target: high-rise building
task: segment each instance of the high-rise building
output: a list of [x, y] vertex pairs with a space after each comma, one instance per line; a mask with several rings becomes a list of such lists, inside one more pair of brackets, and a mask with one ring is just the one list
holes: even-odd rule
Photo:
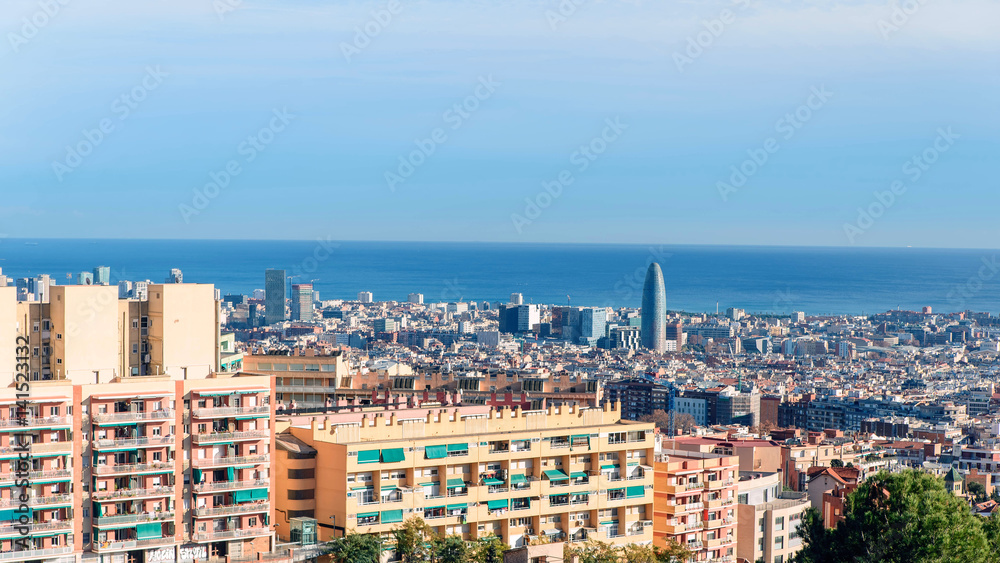
[[420, 293], [410, 293], [408, 296], [408, 303], [415, 304], [423, 304], [424, 300], [424, 295]]
[[286, 283], [285, 270], [269, 269], [265, 271], [265, 324], [270, 325], [285, 321], [285, 309]]
[[643, 347], [657, 353], [663, 353], [666, 348], [665, 335], [666, 313], [666, 305], [665, 286], [662, 271], [658, 263], [652, 262], [647, 270], [643, 288], [641, 307], [641, 334]]
[[119, 290], [119, 299], [128, 299], [133, 297], [133, 282], [126, 280], [120, 280], [117, 285]]
[[607, 318], [607, 309], [603, 308], [585, 308], [580, 311], [580, 339], [586, 339], [588, 344], [593, 345], [597, 339], [606, 336]]
[[170, 269], [170, 274], [167, 279], [165, 283], [171, 283], [178, 284], [183, 283], [183, 274], [181, 270], [177, 268]]
[[520, 293], [512, 293], [510, 296], [510, 305], [523, 305], [523, 295]]
[[357, 294], [357, 300], [362, 303], [373, 303], [373, 293], [366, 291], [362, 291]]
[[292, 284], [291, 314], [291, 320], [304, 321], [313, 321], [313, 288], [312, 284]]
[[537, 305], [501, 305], [499, 309], [499, 314], [500, 324], [499, 331], [503, 333], [522, 333], [531, 331], [540, 323], [540, 313]]
[[80, 272], [77, 277], [77, 285], [95, 285], [94, 281], [94, 277], [93, 273], [89, 272]]
[[93, 269], [93, 280], [94, 284], [99, 285], [110, 285], [110, 267], [106, 266], [98, 266]]

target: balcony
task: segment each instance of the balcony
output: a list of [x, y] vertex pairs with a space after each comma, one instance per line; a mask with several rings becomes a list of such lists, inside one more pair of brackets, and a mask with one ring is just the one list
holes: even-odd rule
[[731, 544], [735, 542], [735, 537], [730, 536], [730, 537], [711, 539], [705, 540], [705, 544], [707, 549], [718, 548], [725, 545]]
[[149, 462], [151, 463], [108, 465], [97, 465], [92, 468], [93, 473], [97, 475], [127, 474], [156, 472], [159, 473], [173, 472], [174, 468], [174, 463], [170, 462]]
[[0, 419], [0, 431], [8, 429], [51, 428], [54, 427], [71, 426], [73, 422], [72, 417], [66, 417], [55, 416], [51, 417], [36, 417], [21, 419]]
[[689, 523], [672, 522], [668, 521], [664, 526], [664, 532], [669, 535], [677, 535], [700, 529], [703, 527], [701, 521]]
[[209, 542], [247, 537], [262, 536], [269, 535], [271, 532], [269, 528], [263, 527], [231, 530], [204, 532], [198, 532], [192, 535], [192, 541], [197, 542]]
[[117, 422], [125, 422], [159, 420], [166, 421], [174, 418], [174, 411], [171, 409], [160, 409], [162, 410], [147, 411], [141, 412], [137, 411], [93, 414], [92, 419], [95, 424], [103, 424]]
[[28, 550], [22, 551], [4, 552], [0, 553], [0, 561], [29, 560], [40, 559], [60, 556], [73, 553], [74, 546], [66, 546], [55, 548]]
[[94, 527], [109, 526], [120, 524], [142, 523], [170, 521], [174, 519], [174, 512], [170, 511], [166, 512], [128, 514], [104, 516], [98, 516], [94, 518], [93, 523]]
[[270, 438], [270, 430], [249, 430], [251, 431], [228, 432], [216, 432], [201, 434], [192, 434], [193, 443], [199, 445], [223, 442], [245, 441], [250, 440], [257, 441]]
[[[28, 473], [28, 480], [32, 482], [43, 481], [51, 481], [72, 479], [73, 475], [72, 470], [45, 470], [41, 471], [32, 471]], [[11, 473], [0, 477], [0, 482], [15, 481], [15, 475]]]
[[[38, 507], [54, 505], [69, 504], [72, 502], [72, 495], [68, 494], [61, 494], [59, 495], [33, 497], [28, 501], [28, 505], [33, 508]], [[20, 505], [20, 501], [9, 499], [2, 499], [0, 502], [0, 508], [16, 508]]]
[[732, 479], [728, 479], [724, 480], [705, 481], [705, 488], [709, 490], [716, 490], [731, 486], [735, 483]]
[[269, 415], [271, 411], [271, 405], [261, 405], [263, 406], [241, 407], [224, 407], [202, 408], [197, 408], [192, 411], [195, 418], [215, 418], [230, 417], [248, 415], [258, 415], [262, 414]]
[[264, 464], [269, 462], [269, 454], [262, 455], [240, 456], [232, 456], [197, 459], [192, 460], [192, 466], [198, 468], [214, 467], [236, 465], [251, 465]]
[[227, 516], [231, 515], [255, 513], [265, 512], [269, 512], [270, 508], [270, 503], [264, 502], [249, 502], [251, 503], [221, 506], [210, 508], [195, 508], [194, 513], [195, 517], [199, 518]]
[[93, 448], [99, 450], [148, 447], [173, 446], [175, 443], [175, 438], [172, 434], [168, 436], [157, 436], [122, 438], [98, 439], [92, 442]]
[[700, 502], [683, 504], [669, 503], [664, 507], [664, 511], [670, 514], [678, 514], [702, 510], [704, 505]]
[[[30, 451], [33, 455], [54, 453], [61, 454], [72, 454], [73, 442], [67, 441], [60, 442], [50, 442], [44, 443], [38, 442], [30, 444]], [[4, 447], [0, 447], [0, 456], [7, 457], [16, 457], [23, 453], [23, 449], [13, 446], [8, 446]]]
[[710, 509], [717, 508], [734, 504], [734, 499], [717, 499], [713, 500], [705, 500], [705, 507]]
[[167, 537], [138, 540], [108, 541], [103, 542], [95, 541], [92, 545], [93, 551], [100, 553], [127, 550], [132, 550], [165, 545], [170, 545], [177, 543], [172, 535]]
[[[69, 533], [73, 532], [73, 522], [70, 520], [57, 520], [41, 523], [33, 522], [30, 527], [30, 534], [46, 532], [58, 532], [63, 531]], [[20, 526], [10, 525], [2, 525], [0, 528], [0, 537], [4, 538], [12, 536], [20, 536]]]
[[668, 485], [664, 486], [663, 491], [669, 494], [681, 494], [704, 490], [704, 483], [700, 482], [695, 483], [688, 483], [676, 485]]
[[723, 519], [707, 520], [703, 521], [703, 527], [706, 529], [714, 529], [721, 528], [726, 526], [731, 525], [735, 522], [735, 518], [725, 518]]
[[246, 481], [235, 481], [195, 484], [194, 487], [195, 492], [213, 492], [253, 488], [269, 488], [270, 483], [269, 480], [250, 480]]
[[152, 497], [173, 496], [175, 489], [173, 486], [162, 486], [158, 487], [145, 489], [131, 489], [125, 488], [112, 491], [96, 491], [92, 494], [92, 498], [96, 500], [129, 499], [134, 499]]

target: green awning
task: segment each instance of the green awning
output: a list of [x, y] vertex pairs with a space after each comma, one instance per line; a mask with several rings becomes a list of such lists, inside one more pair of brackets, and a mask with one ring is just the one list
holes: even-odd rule
[[627, 466], [637, 466], [638, 464], [637, 460], [632, 462], [627, 462]]
[[351, 491], [373, 490], [373, 487], [365, 485], [361, 485], [363, 486], [359, 486], [351, 487]]
[[487, 502], [488, 510], [508, 509], [508, 500], [491, 500]]
[[583, 435], [573, 435], [569, 438], [572, 440], [577, 439], [588, 439], [589, 441], [590, 436], [589, 434], [585, 434]]
[[265, 488], [259, 488], [257, 489], [251, 489], [251, 500], [267, 500], [268, 498], [269, 490]]
[[373, 517], [377, 517], [379, 516], [379, 512], [372, 512], [368, 513], [359, 513], [356, 515], [358, 519]]
[[113, 426], [117, 427], [128, 426], [137, 426], [139, 422], [133, 421], [126, 421], [122, 422], [105, 422], [103, 423], [99, 422], [95, 423], [101, 426]]
[[447, 506], [447, 510], [449, 511], [458, 510], [464, 510], [468, 507], [467, 503], [462, 503], [460, 504], [452, 504]]
[[425, 446], [425, 455], [426, 459], [438, 459], [447, 457], [447, 446], [443, 445], [438, 445], [434, 446]]
[[641, 485], [637, 486], [633, 486], [627, 487], [626, 496], [629, 498], [643, 497], [645, 494], [645, 487]]
[[608, 489], [608, 493], [613, 493], [624, 492], [625, 490], [625, 488], [617, 488], [615, 489]]
[[233, 467], [228, 467], [226, 468], [227, 480], [231, 482], [235, 480], [235, 468]]
[[248, 420], [262, 418], [269, 418], [269, 413], [259, 413], [254, 415], [243, 415], [234, 417], [237, 420]]
[[465, 481], [460, 478], [449, 478], [447, 481], [447, 488], [456, 488], [465, 487], [466, 485]]
[[392, 463], [401, 462], [405, 460], [404, 448], [393, 448], [391, 449], [385, 449], [381, 450], [382, 463]]
[[427, 487], [425, 486], [434, 486], [438, 484], [437, 482], [434, 481], [430, 482], [421, 483], [417, 486]]
[[233, 492], [234, 502], [239, 503], [244, 502], [248, 502], [252, 500], [252, 490], [238, 490]]
[[424, 507], [424, 511], [426, 512], [438, 510], [443, 510], [447, 507], [443, 506], [438, 506]]
[[559, 481], [568, 480], [568, 476], [560, 470], [547, 470], [543, 472], [547, 478], [551, 481]]
[[198, 392], [199, 397], [210, 397], [227, 396], [231, 395], [235, 393], [234, 391], [223, 391], [219, 392]]
[[136, 526], [137, 539], [141, 540], [145, 539], [162, 538], [162, 522], [152, 522], [150, 523], [141, 523]]
[[357, 464], [378, 463], [380, 460], [380, 451], [376, 449], [374, 450], [364, 450], [358, 452], [358, 457]]
[[510, 476], [510, 481], [512, 485], [517, 484], [527, 484], [528, 482], [527, 477], [523, 474], [514, 474]]
[[602, 471], [603, 470], [612, 470], [617, 469], [618, 466], [613, 464], [605, 464], [601, 466]]
[[484, 484], [489, 485], [500, 485], [504, 484], [504, 481], [495, 478], [489, 477], [491, 478], [486, 478], [483, 480]]
[[447, 452], [451, 452], [468, 451], [468, 443], [457, 443], [455, 444], [449, 444], [447, 447]]
[[576, 479], [587, 479], [589, 475], [585, 472], [572, 472], [570, 476], [571, 478]]
[[202, 482], [202, 470], [197, 468], [192, 468], [193, 483], [197, 484]]
[[398, 523], [403, 521], [403, 512], [400, 508], [399, 510], [391, 510], [382, 512], [380, 521], [382, 524], [393, 523]]
[[603, 521], [599, 523], [602, 526], [614, 525], [615, 523], [615, 521]]
[[383, 486], [379, 488], [382, 493], [389, 492], [397, 490], [397, 486]]

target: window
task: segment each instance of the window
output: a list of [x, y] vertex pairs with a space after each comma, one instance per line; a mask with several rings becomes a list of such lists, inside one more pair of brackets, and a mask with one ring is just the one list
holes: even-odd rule
[[783, 555], [776, 555], [774, 558], [774, 563], [783, 563]]
[[784, 536], [778, 536], [776, 537], [775, 538], [775, 548], [778, 549], [783, 549], [784, 545]]
[[778, 531], [783, 531], [784, 529], [785, 520], [784, 517], [779, 517], [775, 518], [775, 530]]
[[[315, 478], [315, 468], [308, 468], [306, 469], [288, 469], [288, 479], [311, 479]], [[366, 481], [364, 480], [370, 481], [372, 475], [368, 474], [366, 479], [359, 475], [359, 480]]]
[[741, 504], [748, 504], [748, 495], [749, 494], [745, 493], [743, 494], [739, 494], [738, 497], [738, 503]]
[[305, 490], [288, 490], [288, 500], [311, 500], [315, 498], [315, 491], [312, 489], [307, 489]]

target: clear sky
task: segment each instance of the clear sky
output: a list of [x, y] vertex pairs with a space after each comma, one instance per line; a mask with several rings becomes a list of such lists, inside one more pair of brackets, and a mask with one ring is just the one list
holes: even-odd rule
[[[757, 0], [750, 3], [656, 0], [362, 1], [272, 0], [5, 0], [0, 5], [0, 234], [16, 237], [216, 238], [418, 240], [997, 247], [1000, 233], [997, 158], [1000, 147], [999, 4], [993, 0], [886, 1]], [[740, 166], [751, 172], [738, 188], [730, 178]], [[879, 216], [859, 219], [859, 206]], [[526, 210], [526, 197], [543, 207]]]

